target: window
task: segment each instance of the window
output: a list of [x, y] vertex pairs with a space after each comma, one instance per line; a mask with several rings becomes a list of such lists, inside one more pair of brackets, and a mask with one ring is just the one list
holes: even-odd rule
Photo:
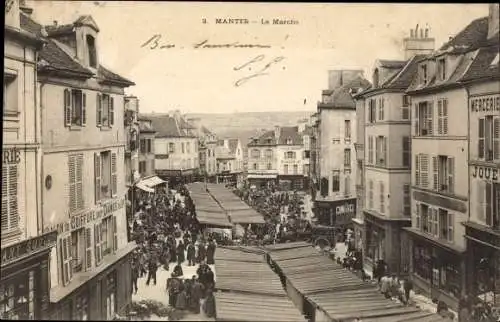
[[370, 99], [368, 102], [369, 106], [368, 111], [368, 122], [370, 123], [374, 123], [376, 120], [376, 102], [374, 99]]
[[411, 105], [411, 103], [410, 96], [406, 95], [403, 95], [402, 100], [403, 98], [402, 109], [402, 119], [405, 120], [409, 120], [410, 115], [409, 114], [409, 109]]
[[191, 145], [190, 147], [190, 142], [187, 142], [186, 145], [186, 153], [190, 153], [190, 152], [191, 148], [190, 150]]
[[415, 134], [418, 136], [425, 136], [433, 134], [433, 102], [420, 102], [415, 105]]
[[102, 257], [103, 257], [111, 253], [117, 249], [116, 241], [115, 240], [117, 236], [116, 225], [116, 219], [113, 215], [103, 219], [100, 225], [101, 227], [101, 235], [102, 239], [100, 240], [101, 244], [100, 245]]
[[415, 154], [416, 167], [415, 165], [416, 173], [415, 171], [416, 177], [416, 185], [421, 187], [428, 188], [429, 182], [429, 177], [428, 179], [429, 171], [429, 156], [424, 154], [417, 154], [416, 156]]
[[107, 94], [97, 94], [97, 113], [96, 117], [97, 121], [97, 127], [112, 127], [114, 124], [114, 98]]
[[285, 164], [284, 167], [284, 174], [288, 174], [288, 164]]
[[487, 161], [496, 161], [500, 160], [500, 117], [494, 117], [490, 115], [485, 117], [478, 120], [478, 158]]
[[429, 222], [430, 210], [428, 206], [424, 204], [420, 204], [420, 213], [421, 219], [422, 231], [426, 233], [430, 232]]
[[454, 193], [454, 158], [446, 156], [433, 156], [433, 189], [437, 191], [443, 192]]
[[306, 177], [307, 176], [309, 175], [309, 171], [310, 165], [308, 164], [304, 164], [303, 167], [303, 173]]
[[16, 276], [4, 282], [0, 286], [0, 318], [3, 320], [35, 320], [35, 310], [39, 305], [37, 302], [37, 297], [35, 294], [35, 271], [33, 270], [17, 273]]
[[478, 188], [478, 212], [479, 216], [485, 224], [495, 229], [500, 228], [500, 184], [496, 183], [484, 182], [480, 182]]
[[258, 168], [257, 163], [254, 163], [253, 166], [253, 170], [257, 170]]
[[402, 139], [402, 163], [404, 167], [410, 167], [411, 159], [411, 144], [410, 137], [404, 136]]
[[102, 248], [103, 234], [102, 223], [96, 223], [94, 226], [94, 244], [95, 264], [96, 266], [100, 265], [102, 261], [103, 255]]
[[183, 141], [181, 144], [181, 153], [185, 153], [185, 144]]
[[344, 167], [349, 168], [350, 168], [351, 162], [351, 150], [349, 149], [344, 149]]
[[[175, 153], [175, 143], [169, 143], [168, 145], [168, 149], [169, 153]], [[210, 150], [208, 150], [209, 154], [208, 156], [210, 156]]]
[[293, 166], [293, 174], [298, 174], [298, 166], [299, 165], [295, 164]]
[[438, 217], [438, 209], [434, 208], [429, 208], [430, 211], [428, 219], [429, 221], [429, 233], [434, 236], [438, 237], [439, 236]]
[[150, 139], [146, 139], [146, 153], [151, 153], [152, 151], [152, 140]]
[[345, 120], [345, 137], [346, 139], [350, 139], [351, 137], [351, 121], [349, 120]]
[[265, 154], [265, 158], [268, 159], [272, 159], [273, 155], [273, 151], [270, 149], [266, 149], [264, 153]]
[[453, 242], [454, 226], [454, 221], [453, 214], [444, 209], [440, 209], [438, 210], [439, 216], [439, 227], [440, 229], [439, 234], [439, 238], [446, 240], [450, 242]]
[[80, 90], [74, 90], [64, 89], [64, 112], [65, 126], [86, 126], [86, 95]]
[[369, 184], [368, 199], [368, 207], [369, 209], [373, 209], [374, 191], [373, 192], [374, 186], [374, 184], [372, 180], [369, 180]]
[[289, 138], [286, 139], [286, 144], [288, 145], [292, 145], [292, 140]]
[[332, 173], [332, 192], [339, 192], [340, 190], [340, 170], [333, 170]]
[[97, 57], [95, 41], [94, 37], [90, 35], [87, 35], [86, 38], [88, 53], [89, 62], [89, 66], [95, 68], [97, 67]]
[[428, 76], [427, 72], [428, 72], [426, 64], [422, 64], [421, 66], [420, 64], [419, 72], [420, 84], [422, 84], [426, 85], [428, 80]]
[[145, 153], [146, 153], [147, 146], [146, 141], [146, 139], [140, 139], [140, 152], [144, 154]]
[[416, 203], [415, 212], [415, 228], [418, 228], [416, 229], [420, 230], [422, 229], [421, 212], [421, 207], [420, 203]]
[[95, 196], [96, 202], [105, 198], [110, 198], [117, 193], [117, 158], [116, 153], [111, 153], [111, 151], [103, 151], [105, 152], [95, 153], [94, 157], [94, 161], [95, 185]]
[[438, 134], [443, 135], [449, 134], [448, 133], [448, 100], [446, 99], [442, 99], [438, 100]]
[[439, 80], [443, 81], [444, 80], [446, 79], [446, 61], [444, 58], [438, 60], [438, 74]]
[[411, 215], [411, 206], [410, 189], [410, 185], [408, 184], [404, 184], [403, 187], [403, 216], [406, 217], [410, 217]]
[[62, 266], [62, 281], [64, 286], [68, 285], [72, 278], [73, 273], [72, 268], [72, 254], [71, 250], [72, 248], [71, 243], [72, 245], [72, 239], [71, 235], [60, 238], [60, 252], [62, 260], [61, 262]]
[[350, 194], [350, 176], [348, 175], [347, 174], [344, 178], [344, 194], [345, 196], [349, 196]]
[[85, 251], [85, 229], [84, 228], [71, 232], [71, 268], [73, 272], [80, 272], [84, 269]]
[[17, 112], [19, 111], [18, 106], [18, 82], [17, 73], [11, 73], [8, 71], [4, 71], [4, 82], [3, 105], [3, 111], [4, 115], [8, 115], [17, 116]]
[[267, 165], [267, 170], [272, 170], [272, 165], [273, 164], [269, 163]]
[[305, 159], [309, 159], [310, 157], [310, 152], [311, 151], [308, 150], [304, 151], [304, 157]]
[[369, 136], [368, 139], [368, 162], [369, 164], [373, 164], [374, 163], [373, 160], [374, 144], [373, 143], [374, 140], [373, 136]]
[[70, 155], [68, 160], [69, 172], [69, 194], [70, 212], [76, 212], [84, 209], [84, 204], [83, 178], [83, 154], [79, 154], [77, 155]]
[[376, 164], [379, 166], [384, 166], [386, 165], [387, 155], [387, 138], [382, 136], [378, 136], [376, 139]]
[[288, 159], [295, 159], [296, 157], [296, 153], [293, 151], [289, 151], [285, 152], [285, 158]]
[[146, 174], [146, 161], [140, 161], [139, 164], [139, 172], [142, 176], [145, 172]]
[[19, 229], [18, 195], [18, 164], [10, 164], [4, 163], [2, 167], [2, 192], [1, 196], [2, 200], [1, 211], [1, 234]]
[[72, 310], [73, 314], [72, 320], [83, 321], [87, 321], [89, 318], [89, 311], [88, 298], [87, 294], [83, 291], [82, 295], [76, 297], [73, 302], [73, 306]]
[[260, 150], [256, 149], [252, 149], [251, 152], [251, 157], [254, 158], [260, 158]]
[[378, 117], [379, 121], [385, 120], [383, 119], [385, 118], [384, 109], [385, 99], [383, 98], [379, 98], [378, 102], [379, 108], [379, 113]]
[[112, 320], [115, 318], [116, 306], [116, 300], [115, 302], [116, 296], [116, 271], [113, 271], [113, 272], [107, 275], [106, 282], [106, 310], [107, 320]]
[[380, 211], [381, 213], [385, 213], [385, 187], [383, 182], [380, 182]]

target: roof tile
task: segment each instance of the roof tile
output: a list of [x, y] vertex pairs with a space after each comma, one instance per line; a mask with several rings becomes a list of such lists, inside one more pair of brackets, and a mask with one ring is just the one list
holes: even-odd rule
[[280, 135], [278, 140], [278, 144], [281, 145], [285, 145], [287, 144], [287, 140], [290, 139], [291, 141], [291, 145], [302, 145], [302, 137], [299, 132], [298, 130], [298, 126], [288, 127], [290, 126], [286, 127], [281, 127], [280, 131]]
[[491, 47], [481, 48], [476, 56], [474, 60], [460, 81], [469, 81], [476, 80], [484, 78], [498, 78], [500, 75], [499, 65], [498, 63], [494, 65], [491, 64], [494, 58], [499, 55], [499, 46], [493, 46]]

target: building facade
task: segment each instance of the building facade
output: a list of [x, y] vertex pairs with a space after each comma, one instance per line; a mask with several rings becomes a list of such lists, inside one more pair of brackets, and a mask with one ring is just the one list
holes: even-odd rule
[[228, 139], [218, 140], [215, 151], [217, 166], [216, 183], [226, 183], [236, 185], [243, 181], [243, 153], [240, 139]]
[[42, 211], [43, 229], [47, 231], [58, 230], [57, 247], [52, 249], [50, 268], [50, 319], [63, 319], [94, 320], [114, 318], [116, 314], [125, 312], [131, 300], [130, 256], [136, 245], [127, 241], [127, 223], [125, 211], [125, 170], [124, 89], [134, 83], [101, 66], [98, 42], [99, 28], [91, 16], [82, 16], [72, 23], [65, 25], [42, 26], [26, 15], [21, 15], [21, 27], [43, 37], [47, 43], [40, 53], [37, 92], [40, 102], [43, 157], [41, 175], [44, 183], [41, 194], [43, 200]]
[[49, 318], [49, 268], [51, 248], [56, 244], [57, 232], [48, 232], [44, 234], [41, 228], [41, 204], [41, 180], [42, 138], [40, 115], [36, 97], [37, 65], [38, 52], [43, 44], [41, 38], [34, 33], [21, 29], [21, 15], [30, 14], [30, 10], [17, 0], [5, 1], [4, 58], [3, 127], [2, 162], [1, 256], [0, 295], [0, 319], [40, 320]]
[[498, 31], [499, 9], [498, 5], [490, 4], [490, 14], [488, 20], [488, 27], [487, 44], [477, 49], [474, 59], [461, 81], [467, 89], [468, 97], [469, 131], [469, 172], [468, 170], [470, 196], [469, 201], [469, 219], [464, 223], [467, 249], [467, 293], [496, 307], [500, 306], [500, 84]]
[[354, 144], [356, 137], [356, 107], [353, 95], [369, 86], [369, 82], [362, 77], [362, 71], [330, 71], [330, 89], [323, 92], [322, 101], [318, 103], [318, 133], [319, 141], [315, 141], [319, 148], [319, 169], [315, 169], [319, 174], [319, 189], [314, 197], [315, 216], [321, 225], [334, 226], [342, 236], [345, 229], [352, 226], [352, 219], [355, 215], [356, 209], [356, 192], [355, 188], [356, 168], [356, 162]]
[[138, 168], [141, 178], [145, 178], [150, 177], [155, 175], [155, 153], [154, 149], [155, 145], [155, 136], [156, 132], [152, 125], [152, 121], [144, 118], [139, 118], [139, 149]]
[[277, 140], [276, 153], [278, 172], [278, 184], [281, 189], [287, 191], [300, 191], [304, 190], [306, 177], [304, 175], [304, 145], [302, 133], [299, 130], [299, 126], [290, 127], [290, 126], [277, 128], [278, 136]]
[[139, 122], [138, 118], [139, 114], [139, 100], [134, 96], [127, 96], [124, 98], [125, 102], [124, 128], [126, 140], [125, 153], [125, 174], [127, 186], [131, 187], [140, 177], [139, 172]]
[[356, 104], [356, 141], [355, 145], [356, 157], [356, 165], [357, 169], [356, 176], [356, 214], [353, 219], [354, 237], [355, 248], [362, 251], [364, 255], [364, 242], [365, 238], [364, 219], [364, 215], [363, 211], [365, 202], [365, 183], [364, 179], [365, 173], [365, 155], [364, 151], [365, 129], [365, 103], [366, 101], [362, 95], [360, 95], [355, 98]]
[[167, 114], [147, 114], [143, 115], [152, 121], [152, 125], [156, 132], [154, 144], [155, 158], [155, 170], [157, 175], [161, 178], [169, 182], [169, 186], [174, 187], [180, 183], [192, 182], [196, 171], [199, 169], [198, 136], [194, 132], [194, 127], [185, 120], [178, 111]]
[[279, 127], [275, 127], [275, 130], [266, 131], [257, 137], [251, 139], [247, 146], [248, 153], [247, 170], [247, 179], [250, 184], [259, 187], [263, 187], [277, 184], [278, 171], [277, 152], [277, 138], [279, 134]]

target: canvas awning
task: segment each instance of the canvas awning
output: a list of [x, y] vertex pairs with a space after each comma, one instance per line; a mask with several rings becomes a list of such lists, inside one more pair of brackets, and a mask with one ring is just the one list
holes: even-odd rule
[[154, 189], [147, 187], [144, 183], [140, 182], [136, 184], [136, 187], [142, 190], [147, 192], [152, 193], [154, 192]]
[[156, 187], [154, 186], [167, 182], [156, 176], [151, 176], [153, 177], [146, 178], [140, 181], [142, 183], [148, 187], [151, 188]]
[[248, 176], [247, 174], [247, 179], [273, 179], [277, 178], [277, 175], [275, 174], [249, 174]]

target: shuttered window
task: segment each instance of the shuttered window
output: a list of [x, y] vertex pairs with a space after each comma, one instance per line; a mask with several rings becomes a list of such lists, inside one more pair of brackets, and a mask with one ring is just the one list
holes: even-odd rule
[[84, 92], [82, 95], [82, 119], [81, 124], [82, 126], [86, 126], [87, 116], [86, 118], [87, 113], [86, 102], [86, 95]]
[[420, 173], [420, 156], [421, 155], [417, 154], [415, 156], [415, 184], [416, 186], [420, 186], [421, 182]]
[[112, 196], [115, 196], [117, 193], [117, 155], [116, 153], [112, 153], [111, 156], [111, 190]]
[[117, 220], [115, 216], [112, 216], [112, 222], [113, 240], [113, 252], [116, 252], [118, 248], [118, 241]]
[[500, 117], [495, 117], [493, 121], [493, 159], [496, 161], [500, 161]]
[[485, 119], [483, 118], [479, 118], [478, 121], [478, 158], [483, 159], [485, 156]]
[[86, 228], [85, 231], [85, 260], [86, 270], [91, 270], [92, 268], [92, 232], [91, 228]]
[[100, 265], [102, 261], [102, 226], [100, 223], [94, 225], [94, 249], [96, 266]]
[[422, 187], [427, 188], [429, 187], [429, 156], [425, 154], [420, 154], [420, 167], [421, 185]]
[[101, 201], [101, 162], [100, 153], [95, 153], [94, 156], [94, 171], [95, 181], [95, 203], [97, 203], [100, 199]]
[[408, 217], [412, 216], [411, 215], [411, 206], [410, 189], [410, 185], [408, 184], [404, 184], [403, 187], [403, 216]]
[[68, 165], [69, 167], [69, 207], [71, 212], [76, 212], [80, 210], [84, 209], [83, 181], [83, 154], [78, 154], [76, 155], [69, 155]]
[[103, 113], [102, 104], [102, 98], [101, 94], [97, 94], [96, 97], [96, 123], [97, 127], [101, 127], [102, 125], [102, 111]]
[[419, 203], [415, 203], [415, 225], [417, 229], [421, 230], [422, 228], [421, 216], [420, 209], [420, 205]]
[[408, 136], [404, 136], [402, 139], [402, 165], [405, 167], [410, 167], [411, 155], [411, 142], [409, 137]]
[[440, 135], [444, 135], [448, 134], [448, 100], [446, 99], [442, 99], [438, 100], [438, 134]]
[[414, 135], [416, 136], [420, 135], [419, 118], [419, 111], [420, 107], [418, 103], [415, 103], [414, 106]]
[[68, 285], [71, 280], [73, 275], [71, 262], [72, 262], [71, 250], [72, 246], [72, 242], [71, 235], [64, 237], [60, 239], [60, 252], [62, 260], [62, 280], [64, 286]]
[[64, 92], [64, 122], [65, 126], [71, 126], [72, 115], [71, 100], [71, 93], [69, 89], [65, 89]]
[[410, 115], [409, 114], [409, 109], [411, 106], [410, 97], [407, 95], [403, 95], [402, 98], [402, 111], [401, 109], [402, 115], [402, 120], [409, 120]]
[[373, 136], [369, 136], [368, 139], [368, 162], [369, 164], [373, 164], [373, 152], [374, 147]]
[[114, 124], [114, 99], [115, 98], [111, 97], [109, 99], [109, 124], [111, 128]]
[[437, 191], [441, 190], [440, 189], [439, 174], [439, 160], [437, 156], [432, 156], [432, 160], [433, 178], [433, 189]]
[[385, 213], [385, 187], [383, 182], [380, 182], [380, 211], [382, 214]]
[[350, 195], [350, 177], [349, 175], [345, 175], [344, 180], [344, 195], [346, 196]]
[[448, 187], [448, 191], [446, 192], [453, 193], [454, 193], [454, 173], [455, 165], [454, 158], [452, 157], [448, 157], [447, 162], [447, 175], [448, 183], [447, 181]]
[[1, 229], [2, 233], [19, 229], [18, 195], [18, 164], [4, 164], [2, 167], [2, 189]]
[[369, 183], [369, 188], [368, 201], [368, 205], [369, 209], [373, 209], [373, 205], [374, 191], [374, 184], [372, 180], [370, 180]]

